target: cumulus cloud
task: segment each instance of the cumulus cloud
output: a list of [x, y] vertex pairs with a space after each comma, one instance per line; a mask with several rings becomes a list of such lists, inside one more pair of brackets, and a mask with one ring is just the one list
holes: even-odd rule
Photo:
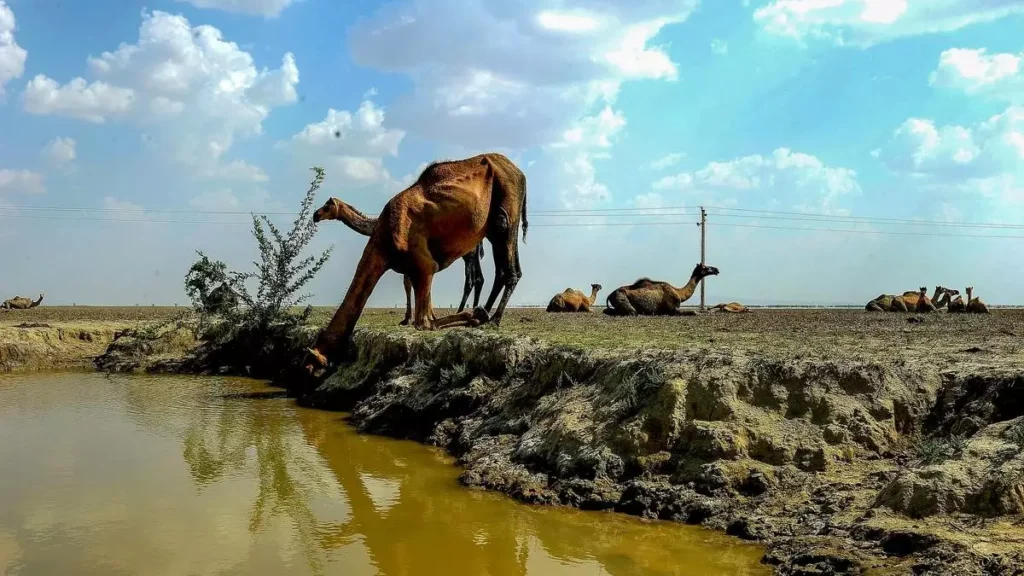
[[0, 169], [0, 194], [14, 193], [29, 194], [41, 194], [46, 192], [43, 174], [28, 170]]
[[663, 47], [651, 43], [664, 27], [684, 21], [696, 6], [696, 0], [654, 0], [596, 5], [579, 1], [559, 3], [556, 10], [540, 0], [509, 3], [486, 0], [441, 0], [436, 2], [414, 1], [384, 6], [371, 18], [358, 21], [349, 31], [350, 50], [357, 63], [382, 70], [407, 74], [414, 81], [414, 93], [394, 106], [396, 123], [427, 137], [469, 147], [518, 149], [555, 142], [580, 118], [613, 101], [622, 82], [633, 79], [676, 79], [678, 66], [669, 59]]
[[1024, 14], [1024, 0], [992, 0], [981, 2], [974, 0], [774, 0], [754, 12], [754, 21], [770, 34], [800, 41], [821, 40], [835, 44], [865, 47], [904, 37], [953, 31], [973, 24], [992, 21], [1014, 14]]
[[228, 12], [262, 16], [269, 18], [276, 17], [288, 7], [298, 0], [176, 0], [180, 2], [186, 2], [200, 8], [221, 10]]
[[958, 90], [969, 95], [983, 95], [1017, 103], [1024, 103], [1024, 53], [1018, 54], [1002, 53], [990, 54], [984, 49], [952, 48], [941, 53], [937, 69], [930, 74], [930, 82], [932, 86]]
[[891, 138], [879, 151], [879, 159], [893, 171], [925, 179], [930, 179], [951, 184], [976, 183], [980, 180], [987, 180], [990, 186], [994, 180], [1012, 182], [1024, 169], [1024, 107], [1012, 106], [1007, 110], [973, 126], [950, 125], [938, 126], [930, 119], [910, 118], [894, 131]]
[[24, 108], [32, 114], [65, 116], [96, 123], [122, 119], [144, 128], [149, 136], [167, 146], [176, 159], [195, 168], [195, 174], [213, 178], [256, 180], [265, 179], [257, 169], [222, 159], [237, 139], [261, 135], [263, 122], [273, 109], [297, 101], [298, 68], [292, 53], [285, 53], [278, 69], [257, 69], [250, 54], [224, 38], [218, 29], [207, 25], [192, 26], [183, 16], [157, 11], [143, 11], [137, 44], [122, 43], [117, 49], [87, 60], [91, 81], [78, 77], [63, 85], [44, 75], [38, 75], [30, 81], [23, 95]]
[[49, 162], [58, 167], [65, 167], [76, 159], [76, 141], [68, 137], [58, 137], [48, 143], [43, 149], [43, 153]]
[[0, 0], [0, 98], [5, 97], [5, 85], [12, 80], [21, 77], [24, 72], [24, 66], [27, 59], [27, 51], [18, 44], [15, 39], [16, 22], [14, 13], [4, 0]]
[[663, 177], [652, 184], [653, 189], [663, 194], [668, 191], [682, 192], [689, 195], [709, 197], [718, 202], [731, 201], [736, 193], [758, 193], [763, 200], [805, 208], [813, 205], [815, 210], [825, 213], [843, 213], [837, 204], [841, 197], [862, 192], [855, 171], [845, 167], [830, 167], [814, 156], [779, 147], [768, 156], [755, 154], [723, 162], [711, 162], [699, 170]]
[[330, 108], [325, 118], [320, 122], [308, 124], [287, 143], [281, 143], [282, 146], [291, 146], [305, 161], [322, 162], [331, 174], [339, 173], [348, 185], [392, 184], [394, 180], [383, 164], [383, 156], [397, 156], [399, 146], [405, 136], [404, 130], [385, 127], [385, 110], [370, 100], [364, 100], [355, 112]]

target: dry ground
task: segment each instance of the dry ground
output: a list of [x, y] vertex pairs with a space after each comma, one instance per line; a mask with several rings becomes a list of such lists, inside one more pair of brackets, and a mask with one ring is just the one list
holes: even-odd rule
[[[699, 316], [628, 318], [611, 318], [597, 311], [587, 314], [551, 314], [537, 308], [509, 309], [500, 330], [505, 333], [533, 337], [544, 341], [592, 349], [651, 349], [700, 348], [741, 350], [770, 356], [859, 358], [877, 360], [930, 354], [938, 361], [1024, 366], [1024, 309], [994, 309], [990, 315], [976, 315], [867, 313], [856, 309], [754, 309], [746, 314], [709, 313]], [[43, 306], [32, 310], [0, 312], [0, 327], [9, 327], [23, 322], [82, 323], [116, 324], [164, 320], [186, 310], [173, 307], [69, 307]], [[409, 327], [398, 326], [405, 310], [400, 308], [367, 309], [359, 326], [377, 329], [411, 331]], [[324, 325], [335, 309], [318, 306], [311, 322]], [[449, 313], [449, 309], [437, 309], [439, 316]]]

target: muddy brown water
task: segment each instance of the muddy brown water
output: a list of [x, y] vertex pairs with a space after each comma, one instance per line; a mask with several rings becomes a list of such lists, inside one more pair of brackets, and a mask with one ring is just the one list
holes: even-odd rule
[[358, 434], [336, 413], [304, 409], [259, 382], [233, 379], [176, 377], [116, 377], [79, 373], [0, 377], [0, 565], [7, 574], [155, 574], [523, 575], [527, 574], [692, 575], [767, 574], [758, 548], [701, 528], [658, 522], [644, 522], [628, 516], [522, 505], [498, 494], [465, 489], [457, 483], [458, 470], [447, 456], [419, 444]]

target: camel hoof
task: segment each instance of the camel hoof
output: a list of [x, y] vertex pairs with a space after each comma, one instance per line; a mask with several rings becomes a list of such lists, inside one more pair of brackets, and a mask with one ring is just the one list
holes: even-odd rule
[[400, 320], [399, 326], [408, 326], [410, 323], [410, 319], [408, 318], [406, 318], [401, 321]]

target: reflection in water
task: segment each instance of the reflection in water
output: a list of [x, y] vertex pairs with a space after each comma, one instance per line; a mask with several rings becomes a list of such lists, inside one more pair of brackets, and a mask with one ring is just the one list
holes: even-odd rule
[[496, 575], [557, 574], [764, 574], [758, 550], [702, 529], [663, 523], [645, 523], [624, 516], [525, 506], [497, 494], [461, 489], [449, 459], [421, 445], [356, 434], [337, 414], [300, 408], [251, 381], [213, 378], [123, 377], [78, 374], [0, 377], [0, 463], [0, 565], [9, 574], [435, 574]]

